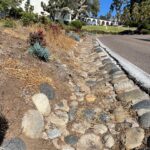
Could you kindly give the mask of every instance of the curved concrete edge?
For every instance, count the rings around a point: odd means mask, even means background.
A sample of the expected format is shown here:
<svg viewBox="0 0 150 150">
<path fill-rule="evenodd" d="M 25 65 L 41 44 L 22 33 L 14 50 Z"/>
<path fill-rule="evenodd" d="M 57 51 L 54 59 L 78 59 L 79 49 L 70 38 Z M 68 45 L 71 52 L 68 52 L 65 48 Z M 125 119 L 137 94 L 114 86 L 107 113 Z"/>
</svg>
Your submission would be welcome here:
<svg viewBox="0 0 150 150">
<path fill-rule="evenodd" d="M 150 92 L 150 76 L 149 74 L 145 72 L 141 69 L 127 60 L 116 53 L 114 52 L 109 48 L 105 45 L 97 38 L 98 39 L 96 39 L 102 49 L 108 53 L 114 60 L 116 60 L 123 69 L 137 82 L 138 82 L 138 84 L 148 92 Z"/>
</svg>

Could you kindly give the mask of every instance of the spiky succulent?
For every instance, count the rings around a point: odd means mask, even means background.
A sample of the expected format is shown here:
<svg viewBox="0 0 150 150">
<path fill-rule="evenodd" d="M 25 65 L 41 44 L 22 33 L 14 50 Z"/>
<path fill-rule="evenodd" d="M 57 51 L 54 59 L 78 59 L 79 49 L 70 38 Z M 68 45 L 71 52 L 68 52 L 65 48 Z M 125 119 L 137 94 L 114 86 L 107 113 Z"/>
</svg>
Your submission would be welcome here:
<svg viewBox="0 0 150 150">
<path fill-rule="evenodd" d="M 50 54 L 48 49 L 44 47 L 42 47 L 37 41 L 35 44 L 28 49 L 30 54 L 34 55 L 41 59 L 42 60 L 47 61 L 45 62 L 49 61 L 49 58 Z"/>
</svg>

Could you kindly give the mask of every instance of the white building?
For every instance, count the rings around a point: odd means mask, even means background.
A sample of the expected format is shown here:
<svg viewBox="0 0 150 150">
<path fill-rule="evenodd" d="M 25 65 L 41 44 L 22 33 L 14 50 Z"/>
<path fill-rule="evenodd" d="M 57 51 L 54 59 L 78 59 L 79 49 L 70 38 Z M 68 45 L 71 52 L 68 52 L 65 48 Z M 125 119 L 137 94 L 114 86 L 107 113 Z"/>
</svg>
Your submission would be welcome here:
<svg viewBox="0 0 150 150">
<path fill-rule="evenodd" d="M 47 4 L 48 2 L 48 0 L 30 0 L 31 5 L 34 6 L 34 13 L 38 13 L 40 15 L 42 11 L 43 13 L 43 8 L 41 7 L 41 3 L 42 1 Z M 25 4 L 27 0 L 24 0 L 21 5 L 22 8 L 24 9 Z"/>
</svg>

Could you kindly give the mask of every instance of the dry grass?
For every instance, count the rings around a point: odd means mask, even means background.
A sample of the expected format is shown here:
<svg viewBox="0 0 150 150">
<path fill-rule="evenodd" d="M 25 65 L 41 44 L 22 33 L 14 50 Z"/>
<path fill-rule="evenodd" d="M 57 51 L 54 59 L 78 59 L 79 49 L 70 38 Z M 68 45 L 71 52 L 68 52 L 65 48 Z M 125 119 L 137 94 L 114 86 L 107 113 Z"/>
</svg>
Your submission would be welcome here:
<svg viewBox="0 0 150 150">
<path fill-rule="evenodd" d="M 11 76 L 11 77 L 13 76 L 18 79 L 24 81 L 27 86 L 30 87 L 36 86 L 41 84 L 42 83 L 46 82 L 47 83 L 52 84 L 52 80 L 51 78 L 44 75 L 43 74 L 41 70 L 39 69 L 41 68 L 28 68 L 22 65 L 21 66 L 21 62 L 17 60 L 11 59 L 6 59 L 8 60 L 4 60 L 2 64 L 0 64 L 0 70 L 3 70 L 6 74 Z"/>
</svg>

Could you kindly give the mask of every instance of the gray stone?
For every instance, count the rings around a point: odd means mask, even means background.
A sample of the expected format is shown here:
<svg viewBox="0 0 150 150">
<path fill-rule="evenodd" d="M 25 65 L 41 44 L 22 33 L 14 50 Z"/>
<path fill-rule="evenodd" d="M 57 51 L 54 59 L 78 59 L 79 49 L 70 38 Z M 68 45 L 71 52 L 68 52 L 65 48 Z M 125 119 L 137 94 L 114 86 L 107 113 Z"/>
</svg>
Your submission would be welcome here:
<svg viewBox="0 0 150 150">
<path fill-rule="evenodd" d="M 132 102 L 134 104 L 144 99 L 150 98 L 148 96 L 148 95 L 143 92 L 139 89 L 136 89 L 128 92 L 126 92 L 119 94 L 118 95 L 118 99 L 122 101 L 128 102 Z"/>
<path fill-rule="evenodd" d="M 96 81 L 88 80 L 86 83 L 87 86 L 92 87 L 96 85 L 98 83 Z"/>
<path fill-rule="evenodd" d="M 84 110 L 83 111 L 83 115 L 86 119 L 86 120 L 90 121 L 90 120 L 94 119 L 95 113 L 95 111 L 91 109 L 86 109 Z"/>
<path fill-rule="evenodd" d="M 22 123 L 23 133 L 27 136 L 34 139 L 35 137 L 35 139 L 37 138 L 41 138 L 42 136 L 42 132 L 44 128 L 44 121 L 43 117 L 38 111 L 34 110 L 29 110 L 26 114 L 25 112 L 24 118 L 23 116 Z"/>
<path fill-rule="evenodd" d="M 112 60 L 109 58 L 107 58 L 103 60 L 102 61 L 103 64 L 112 63 Z"/>
<path fill-rule="evenodd" d="M 2 147 L 1 146 L 0 149 L 3 148 L 1 149 L 4 150 L 2 149 L 7 150 L 26 150 L 26 146 L 23 140 L 19 138 L 13 138 L 9 140 L 5 140 L 2 145 Z"/>
<path fill-rule="evenodd" d="M 53 139 L 57 138 L 61 136 L 61 131 L 59 129 L 55 128 L 56 129 L 48 130 L 47 134 L 49 139 Z"/>
<path fill-rule="evenodd" d="M 52 86 L 47 83 L 44 83 L 40 85 L 40 92 L 45 94 L 49 99 L 49 100 L 53 100 L 55 97 L 55 92 Z"/>
<path fill-rule="evenodd" d="M 145 100 L 141 101 L 132 106 L 132 108 L 136 110 L 137 109 L 150 109 L 150 100 Z"/>
<path fill-rule="evenodd" d="M 70 145 L 75 145 L 78 141 L 78 137 L 73 135 L 70 135 L 65 137 L 65 142 Z"/>
<path fill-rule="evenodd" d="M 114 74 L 119 71 L 121 70 L 117 67 L 113 67 L 115 68 L 112 68 L 109 72 L 110 75 Z"/>
<path fill-rule="evenodd" d="M 149 128 L 150 126 L 150 112 L 143 114 L 139 119 L 139 121 L 140 125 L 144 128 Z"/>
<path fill-rule="evenodd" d="M 69 121 L 73 121 L 75 118 L 77 112 L 77 108 L 72 107 L 69 112 L 68 114 L 69 116 Z"/>
<path fill-rule="evenodd" d="M 99 117 L 99 120 L 103 122 L 108 122 L 110 119 L 111 118 L 107 115 L 109 114 L 103 113 L 101 113 Z"/>
<path fill-rule="evenodd" d="M 98 47 L 96 48 L 95 49 L 95 50 L 97 53 L 102 52 L 104 51 L 99 47 Z"/>
</svg>

